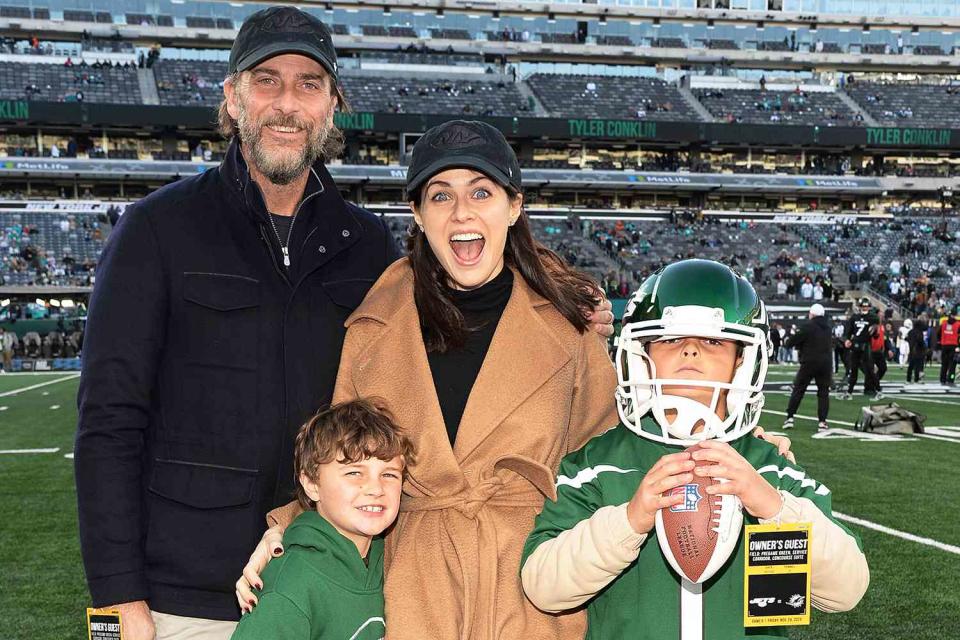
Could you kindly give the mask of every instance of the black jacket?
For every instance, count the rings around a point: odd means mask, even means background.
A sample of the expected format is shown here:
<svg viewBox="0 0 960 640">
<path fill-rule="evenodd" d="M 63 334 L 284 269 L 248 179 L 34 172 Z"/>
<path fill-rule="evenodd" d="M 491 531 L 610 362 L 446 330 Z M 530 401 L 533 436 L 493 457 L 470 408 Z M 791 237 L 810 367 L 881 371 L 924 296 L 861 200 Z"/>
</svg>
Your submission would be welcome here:
<svg viewBox="0 0 960 640">
<path fill-rule="evenodd" d="M 784 345 L 798 350 L 801 363 L 814 365 L 823 364 L 832 366 L 833 358 L 833 333 L 831 325 L 825 317 L 820 316 L 811 318 L 800 326 L 796 334 L 788 337 Z"/>
<path fill-rule="evenodd" d="M 110 237 L 98 265 L 86 331 L 75 453 L 80 542 L 94 606 L 145 599 L 153 609 L 172 614 L 228 620 L 240 617 L 232 587 L 264 528 L 266 511 L 289 501 L 293 495 L 292 448 L 297 428 L 332 395 L 347 319 L 385 268 L 400 256 L 395 242 L 383 220 L 343 199 L 322 163 L 315 165 L 293 226 L 290 274 L 285 272 L 261 194 L 234 142 L 220 167 L 164 187 L 128 208 Z"/>
<path fill-rule="evenodd" d="M 907 334 L 906 339 L 909 346 L 910 353 L 910 357 L 919 357 L 925 354 L 927 349 L 926 342 L 924 338 L 926 333 L 926 326 L 918 321 L 917 321 Z"/>
</svg>

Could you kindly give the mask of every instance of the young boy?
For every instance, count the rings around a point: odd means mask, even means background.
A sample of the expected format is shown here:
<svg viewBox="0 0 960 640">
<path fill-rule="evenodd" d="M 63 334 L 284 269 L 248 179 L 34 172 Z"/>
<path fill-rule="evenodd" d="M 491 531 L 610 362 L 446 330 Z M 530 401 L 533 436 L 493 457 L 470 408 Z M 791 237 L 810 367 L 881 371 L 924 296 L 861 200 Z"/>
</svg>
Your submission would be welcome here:
<svg viewBox="0 0 960 640">
<path fill-rule="evenodd" d="M 526 595 L 541 609 L 555 613 L 587 604 L 588 639 L 719 640 L 787 637 L 785 628 L 743 628 L 743 535 L 725 566 L 700 586 L 680 580 L 651 536 L 657 510 L 682 503 L 683 495 L 666 496 L 667 492 L 692 481 L 696 459 L 713 463 L 696 469 L 697 476 L 723 477 L 729 481 L 707 493 L 737 495 L 743 506 L 745 524 L 811 522 L 812 604 L 823 611 L 849 610 L 861 599 L 870 577 L 858 538 L 832 517 L 830 491 L 778 454 L 774 446 L 749 434 L 758 421 L 763 402 L 762 387 L 767 365 L 767 321 L 763 305 L 750 283 L 722 264 L 704 260 L 687 260 L 667 266 L 646 280 L 627 305 L 617 356 L 618 399 L 622 424 L 597 437 L 562 461 L 557 482 L 558 500 L 546 503 L 524 548 L 521 576 Z M 691 454 L 684 448 L 699 441 L 704 449 Z"/>
<path fill-rule="evenodd" d="M 304 510 L 286 530 L 283 539 L 285 553 L 264 569 L 258 606 L 242 618 L 231 639 L 235 640 L 260 640 L 381 639 L 385 633 L 383 589 L 383 540 L 379 536 L 397 517 L 405 465 L 412 462 L 413 446 L 387 414 L 363 399 L 337 405 L 319 413 L 300 429 L 295 446 L 295 473 L 298 481 L 297 498 Z"/>
</svg>

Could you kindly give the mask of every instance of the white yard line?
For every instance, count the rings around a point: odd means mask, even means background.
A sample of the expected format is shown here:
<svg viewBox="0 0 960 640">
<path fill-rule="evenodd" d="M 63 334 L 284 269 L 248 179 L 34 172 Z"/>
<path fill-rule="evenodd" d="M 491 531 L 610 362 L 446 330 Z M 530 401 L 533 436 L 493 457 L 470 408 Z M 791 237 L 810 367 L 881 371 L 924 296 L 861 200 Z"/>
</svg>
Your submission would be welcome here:
<svg viewBox="0 0 960 640">
<path fill-rule="evenodd" d="M 898 397 L 913 401 L 919 401 L 960 407 L 960 398 L 955 402 L 935 399 L 920 395 L 902 394 L 892 394 L 887 396 L 883 399 L 895 399 Z"/>
<path fill-rule="evenodd" d="M 866 520 L 834 511 L 833 515 L 838 519 L 870 529 L 903 539 L 939 549 L 953 554 L 960 555 L 960 547 L 941 542 L 894 529 Z"/>
<path fill-rule="evenodd" d="M 838 420 L 828 419 L 828 423 L 850 426 L 854 426 L 855 423 Z M 808 420 L 818 422 L 816 417 L 795 414 L 793 418 Z M 772 414 L 786 416 L 786 412 L 777 411 L 764 408 L 762 413 L 770 413 Z"/>
<path fill-rule="evenodd" d="M 80 374 L 76 373 L 55 380 L 51 380 L 29 386 L 0 393 L 0 397 L 4 397 L 16 395 L 21 393 L 50 385 L 56 384 L 61 382 L 78 378 Z"/>
<path fill-rule="evenodd" d="M 42 371 L 38 372 L 8 372 L 1 375 L 8 378 L 10 377 L 45 376 L 62 375 L 63 371 Z"/>
<path fill-rule="evenodd" d="M 960 436 L 956 437 L 952 437 L 947 435 L 937 435 L 943 427 L 930 427 L 936 430 L 933 434 L 923 433 L 914 433 L 907 437 L 912 438 L 920 438 L 944 441 L 960 444 Z M 828 419 L 828 424 L 834 424 L 854 427 L 855 423 L 840 420 Z M 815 417 L 795 414 L 793 418 L 817 422 L 819 420 Z M 787 413 L 768 409 L 764 409 L 763 412 L 778 415 L 786 416 Z"/>
<path fill-rule="evenodd" d="M 55 453 L 59 451 L 59 448 L 47 448 L 43 449 L 30 449 L 8 450 L 0 450 L 0 454 L 27 454 L 50 453 Z"/>
</svg>

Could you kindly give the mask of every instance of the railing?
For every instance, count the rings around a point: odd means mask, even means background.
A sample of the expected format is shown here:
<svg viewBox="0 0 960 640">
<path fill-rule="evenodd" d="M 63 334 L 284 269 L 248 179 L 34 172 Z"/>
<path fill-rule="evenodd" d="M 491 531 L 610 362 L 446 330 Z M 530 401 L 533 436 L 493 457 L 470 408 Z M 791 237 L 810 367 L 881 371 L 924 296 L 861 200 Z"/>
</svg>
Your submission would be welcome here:
<svg viewBox="0 0 960 640">
<path fill-rule="evenodd" d="M 886 308 L 894 308 L 894 315 L 898 315 L 901 320 L 910 317 L 910 310 L 873 288 L 867 283 L 860 283 L 860 290 L 869 296 L 878 300 Z"/>
</svg>

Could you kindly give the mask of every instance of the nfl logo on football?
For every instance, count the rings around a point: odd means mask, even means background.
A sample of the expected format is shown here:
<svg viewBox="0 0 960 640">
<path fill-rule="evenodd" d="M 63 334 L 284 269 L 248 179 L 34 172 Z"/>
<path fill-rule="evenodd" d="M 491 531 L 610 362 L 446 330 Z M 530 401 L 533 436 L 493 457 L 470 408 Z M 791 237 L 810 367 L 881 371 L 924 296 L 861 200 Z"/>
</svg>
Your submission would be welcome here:
<svg viewBox="0 0 960 640">
<path fill-rule="evenodd" d="M 695 484 L 687 484 L 670 490 L 670 495 L 677 495 L 682 493 L 684 496 L 684 503 L 670 507 L 670 512 L 695 512 L 702 497 L 699 491 L 699 487 Z"/>
</svg>

